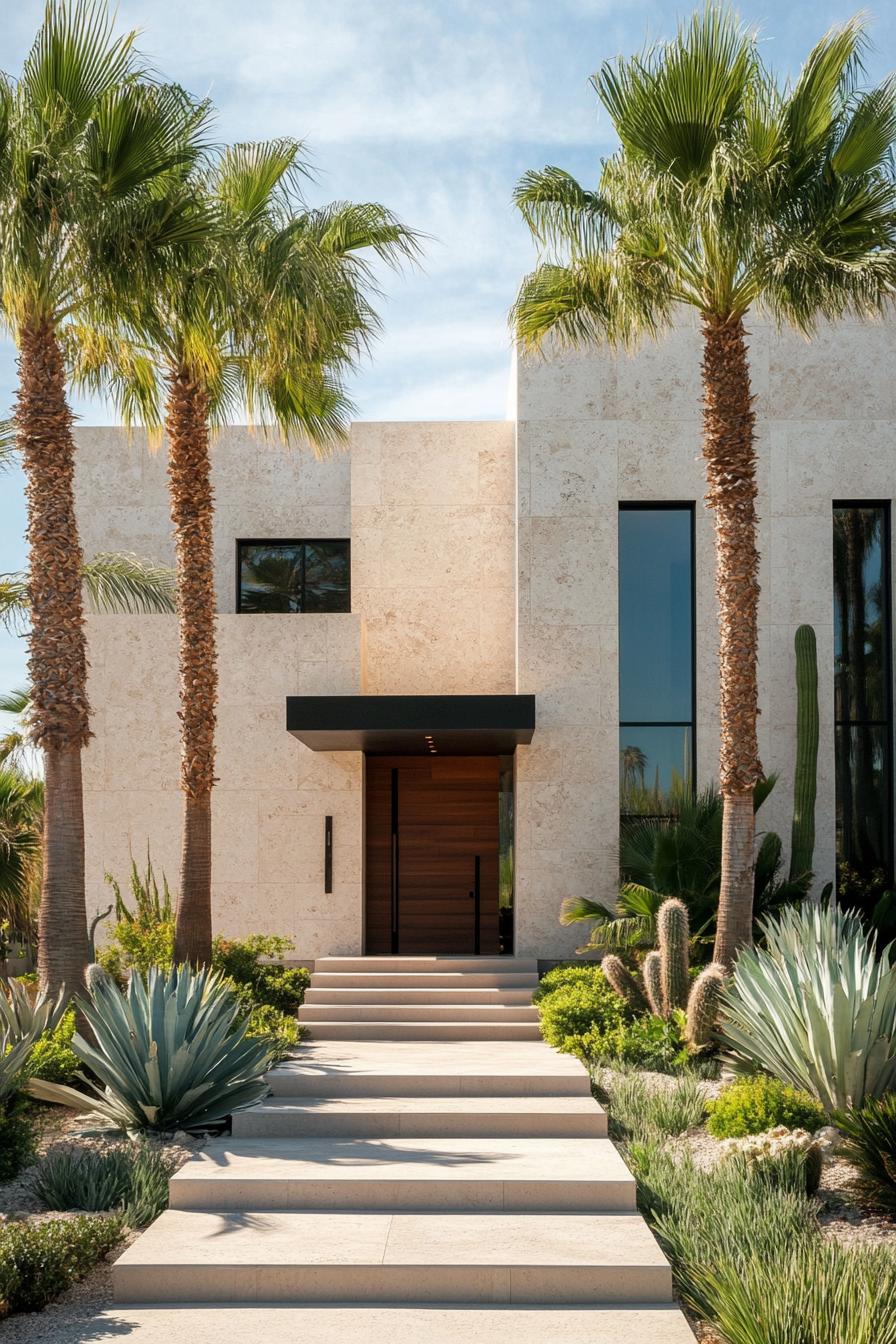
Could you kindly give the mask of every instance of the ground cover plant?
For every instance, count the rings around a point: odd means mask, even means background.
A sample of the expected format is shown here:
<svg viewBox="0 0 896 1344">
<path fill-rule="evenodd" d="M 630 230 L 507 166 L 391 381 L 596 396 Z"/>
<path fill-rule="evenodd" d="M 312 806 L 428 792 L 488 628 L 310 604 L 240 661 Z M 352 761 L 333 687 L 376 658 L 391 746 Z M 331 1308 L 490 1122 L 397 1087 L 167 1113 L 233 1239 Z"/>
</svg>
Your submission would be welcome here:
<svg viewBox="0 0 896 1344">
<path fill-rule="evenodd" d="M 676 1290 L 692 1314 L 716 1327 L 729 1344 L 896 1344 L 896 1257 L 891 1250 L 823 1240 L 816 1217 L 816 1205 L 806 1192 L 813 1187 L 811 1144 L 790 1143 L 755 1160 L 735 1149 L 713 1166 L 700 1166 L 676 1138 L 664 1138 L 653 1102 L 641 1095 L 645 1080 L 634 1083 L 624 1074 L 603 1078 L 612 1129 L 638 1182 L 638 1202 L 672 1264 Z M 729 1140 L 730 1145 L 756 1140 Z"/>
<path fill-rule="evenodd" d="M 88 1271 L 114 1247 L 121 1235 L 121 1224 L 115 1217 L 86 1216 L 47 1220 L 40 1222 L 9 1222 L 0 1227 L 0 1316 L 13 1313 L 38 1311 Z"/>
<path fill-rule="evenodd" d="M 24 1070 L 26 1077 L 66 1084 L 73 1081 L 81 1063 L 71 1046 L 76 1027 L 76 1015 L 73 1008 L 67 1011 L 55 1027 L 40 1037 L 33 1046 Z"/>
<path fill-rule="evenodd" d="M 896 1091 L 879 1099 L 873 1098 L 867 1101 L 863 1107 L 836 1114 L 836 1122 L 847 1138 L 845 1152 L 855 1162 L 861 1174 L 863 1191 L 869 1199 L 896 1215 Z"/>
<path fill-rule="evenodd" d="M 741 1080 L 724 1089 L 718 1098 L 709 1102 L 708 1130 L 715 1138 L 724 1139 L 762 1133 L 778 1126 L 785 1126 L 790 1129 L 800 1128 L 814 1132 L 827 1123 L 827 1117 L 823 1107 L 810 1095 L 766 1075 L 759 1075 L 753 1078 Z"/>
<path fill-rule="evenodd" d="M 52 1152 L 39 1163 L 31 1182 L 32 1191 L 45 1209 L 56 1211 L 114 1211 L 119 1213 L 127 1226 L 141 1227 L 152 1221 L 167 1207 L 169 1179 L 176 1165 L 161 1149 L 145 1142 Z"/>
</svg>

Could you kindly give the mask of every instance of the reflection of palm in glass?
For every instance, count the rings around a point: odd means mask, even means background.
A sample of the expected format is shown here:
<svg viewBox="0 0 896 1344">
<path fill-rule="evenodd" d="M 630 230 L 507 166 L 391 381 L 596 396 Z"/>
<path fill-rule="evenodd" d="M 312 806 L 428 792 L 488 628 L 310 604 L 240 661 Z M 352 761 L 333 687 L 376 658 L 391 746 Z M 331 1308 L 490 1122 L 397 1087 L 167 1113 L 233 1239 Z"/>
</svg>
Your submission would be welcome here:
<svg viewBox="0 0 896 1344">
<path fill-rule="evenodd" d="M 341 541 L 274 545 L 242 545 L 241 550 L 240 573 L 240 611 L 254 613 L 337 612 L 350 610 L 348 544 Z"/>
<path fill-rule="evenodd" d="M 888 621 L 885 609 L 884 512 L 880 507 L 850 506 L 834 510 L 835 688 L 837 730 L 837 808 L 840 853 L 862 873 L 882 865 L 889 867 L 889 838 L 886 833 L 889 784 L 889 750 L 886 743 L 888 710 L 887 684 L 889 676 Z"/>
</svg>

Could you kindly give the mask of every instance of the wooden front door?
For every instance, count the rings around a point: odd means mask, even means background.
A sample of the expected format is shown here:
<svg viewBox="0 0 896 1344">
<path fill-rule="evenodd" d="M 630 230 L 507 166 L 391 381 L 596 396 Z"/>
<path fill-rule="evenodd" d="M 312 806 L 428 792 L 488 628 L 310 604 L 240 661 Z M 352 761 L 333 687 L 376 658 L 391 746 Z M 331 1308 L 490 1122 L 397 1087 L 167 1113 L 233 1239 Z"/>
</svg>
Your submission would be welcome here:
<svg viewBox="0 0 896 1344">
<path fill-rule="evenodd" d="M 376 954 L 498 953 L 499 757 L 368 757 L 366 762 L 366 953 Z"/>
</svg>

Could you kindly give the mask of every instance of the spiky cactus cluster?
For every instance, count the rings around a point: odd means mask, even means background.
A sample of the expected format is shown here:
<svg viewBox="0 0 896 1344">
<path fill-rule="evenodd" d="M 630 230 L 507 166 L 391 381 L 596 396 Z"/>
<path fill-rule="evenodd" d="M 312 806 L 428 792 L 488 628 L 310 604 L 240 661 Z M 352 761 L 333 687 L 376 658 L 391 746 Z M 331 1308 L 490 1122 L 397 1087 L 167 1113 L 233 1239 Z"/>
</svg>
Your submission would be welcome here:
<svg viewBox="0 0 896 1344">
<path fill-rule="evenodd" d="M 675 1009 L 685 1010 L 685 1038 L 690 1049 L 698 1052 L 710 1044 L 720 1008 L 726 972 L 720 963 L 710 963 L 691 985 L 689 971 L 689 925 L 687 909 L 680 899 L 670 898 L 660 907 L 657 917 L 658 949 L 646 953 L 641 969 L 644 992 L 643 997 L 635 978 L 627 969 L 619 957 L 611 955 L 603 958 L 602 967 L 607 981 L 619 996 L 635 1011 L 642 1010 L 645 996 L 651 1012 L 667 1020 Z"/>
</svg>

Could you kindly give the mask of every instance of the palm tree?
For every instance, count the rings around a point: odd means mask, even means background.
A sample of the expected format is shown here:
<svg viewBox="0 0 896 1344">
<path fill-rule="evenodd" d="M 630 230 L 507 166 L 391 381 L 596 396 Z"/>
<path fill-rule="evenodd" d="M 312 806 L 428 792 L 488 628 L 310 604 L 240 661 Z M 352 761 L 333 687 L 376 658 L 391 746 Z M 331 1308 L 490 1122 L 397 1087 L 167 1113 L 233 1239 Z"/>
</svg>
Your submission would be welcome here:
<svg viewBox="0 0 896 1344">
<path fill-rule="evenodd" d="M 720 608 L 720 788 L 725 802 L 716 959 L 730 965 L 738 947 L 750 941 L 754 854 L 753 787 L 762 774 L 757 737 L 757 578 L 755 421 L 745 320 L 753 306 L 809 336 L 820 319 L 878 314 L 884 309 L 896 280 L 896 196 L 890 153 L 896 127 L 896 84 L 891 80 L 867 93 L 855 87 L 865 32 L 859 18 L 831 31 L 816 45 L 795 82 L 781 86 L 760 59 L 756 38 L 727 10 L 711 5 L 681 27 L 675 39 L 632 58 L 606 62 L 591 81 L 621 140 L 619 150 L 604 162 L 595 191 L 554 166 L 524 175 L 515 200 L 543 252 L 540 263 L 522 284 L 512 316 L 522 346 L 538 346 L 548 334 L 570 345 L 604 342 L 627 348 L 667 330 L 684 305 L 698 311 L 703 335 L 703 443 L 709 507 L 715 511 L 717 589 Z"/>
<path fill-rule="evenodd" d="M 185 179 L 185 191 L 204 221 L 203 235 L 186 243 L 161 267 L 147 266 L 127 308 L 122 306 L 119 289 L 110 295 L 107 342 L 84 342 L 79 375 L 86 386 L 104 385 L 113 358 L 133 371 L 115 387 L 125 420 L 138 416 L 153 427 L 163 416 L 168 446 L 168 469 L 176 551 L 180 658 L 181 784 L 184 797 L 184 823 L 175 951 L 177 961 L 208 962 L 211 954 L 211 799 L 214 782 L 217 681 L 210 431 L 242 407 L 288 439 L 297 437 L 322 451 L 344 440 L 351 408 L 341 381 L 379 327 L 370 297 L 374 291 L 367 252 L 391 264 L 417 255 L 418 238 L 381 205 L 342 203 L 313 211 L 304 205 L 297 186 L 305 171 L 298 142 L 287 140 L 232 146 Z"/>
<path fill-rule="evenodd" d="M 189 211 L 172 209 L 156 185 L 191 153 L 184 127 L 184 98 L 179 90 L 140 81 L 133 32 L 117 38 L 103 4 L 52 0 L 19 79 L 0 78 L 0 309 L 18 348 L 19 385 L 15 405 L 15 431 L 25 473 L 28 508 L 31 714 L 30 737 L 44 753 L 45 793 L 39 968 L 42 982 L 55 992 L 64 982 L 72 991 L 81 979 L 87 957 L 81 753 L 90 736 L 82 598 L 82 563 L 73 496 L 74 446 L 66 383 L 65 348 L 74 318 L 88 323 L 93 292 L 116 245 L 145 239 L 162 249 L 189 228 Z"/>
</svg>

